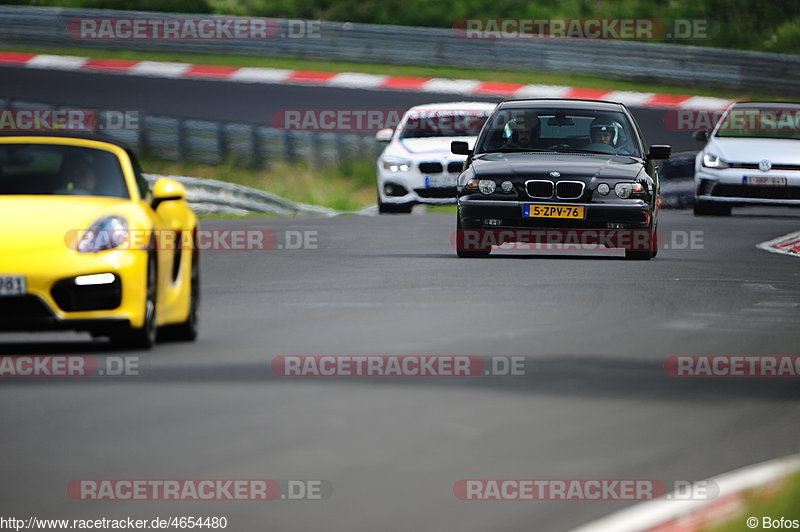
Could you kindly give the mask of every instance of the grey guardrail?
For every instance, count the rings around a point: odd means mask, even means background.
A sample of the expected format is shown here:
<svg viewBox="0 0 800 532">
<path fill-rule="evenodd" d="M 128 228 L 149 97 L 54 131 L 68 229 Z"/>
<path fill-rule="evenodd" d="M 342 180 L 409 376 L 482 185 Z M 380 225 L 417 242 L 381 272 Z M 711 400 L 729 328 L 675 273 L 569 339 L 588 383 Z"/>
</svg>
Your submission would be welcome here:
<svg viewBox="0 0 800 532">
<path fill-rule="evenodd" d="M 294 202 L 285 198 L 263 191 L 236 184 L 214 180 L 182 176 L 168 176 L 145 174 L 145 178 L 152 183 L 163 177 L 179 181 L 186 187 L 187 199 L 195 212 L 199 214 L 225 214 L 242 215 L 256 213 L 264 213 L 282 215 L 302 215 L 335 216 L 343 213 L 333 209 Z"/>
<path fill-rule="evenodd" d="M 411 27 L 333 22 L 321 22 L 313 37 L 241 41 L 227 40 L 202 41 L 194 40 L 76 40 L 68 34 L 67 25 L 70 20 L 82 17 L 106 18 L 207 17 L 211 15 L 191 15 L 86 9 L 43 8 L 0 6 L 0 44 L 19 44 L 169 52 L 232 54 L 397 64 L 436 65 L 589 74 L 621 79 L 754 90 L 795 95 L 800 82 L 800 56 L 671 44 L 605 40 L 557 39 L 518 40 L 460 39 L 453 29 Z M 289 25 L 296 21 L 278 20 L 281 32 L 288 35 Z"/>
</svg>

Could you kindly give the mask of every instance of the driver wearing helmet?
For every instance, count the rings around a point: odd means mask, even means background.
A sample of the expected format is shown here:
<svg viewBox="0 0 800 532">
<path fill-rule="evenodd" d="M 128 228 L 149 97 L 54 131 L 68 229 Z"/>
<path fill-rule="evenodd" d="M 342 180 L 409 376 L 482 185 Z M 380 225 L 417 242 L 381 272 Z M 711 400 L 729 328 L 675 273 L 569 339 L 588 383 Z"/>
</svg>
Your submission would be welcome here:
<svg viewBox="0 0 800 532">
<path fill-rule="evenodd" d="M 617 144 L 619 140 L 619 124 L 611 120 L 600 118 L 595 118 L 590 126 L 590 138 L 591 144 L 604 144 L 609 146 L 613 149 L 615 153 L 626 154 L 630 154 L 625 148 L 618 148 Z"/>
</svg>

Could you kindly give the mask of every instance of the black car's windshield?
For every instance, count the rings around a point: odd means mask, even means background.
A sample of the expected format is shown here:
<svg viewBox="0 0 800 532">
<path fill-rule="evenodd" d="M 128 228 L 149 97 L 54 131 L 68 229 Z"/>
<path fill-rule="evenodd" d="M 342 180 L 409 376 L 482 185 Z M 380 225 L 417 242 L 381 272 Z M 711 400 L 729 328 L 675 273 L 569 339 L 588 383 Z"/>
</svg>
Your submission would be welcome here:
<svg viewBox="0 0 800 532">
<path fill-rule="evenodd" d="M 449 137 L 467 136 L 474 137 L 478 135 L 488 116 L 488 112 L 461 110 L 446 110 L 440 111 L 413 112 L 408 115 L 402 127 L 400 138 Z"/>
<path fill-rule="evenodd" d="M 800 107 L 795 108 L 787 107 L 783 108 L 767 107 L 733 108 L 723 117 L 715 134 L 718 137 L 761 138 L 800 140 Z"/>
<path fill-rule="evenodd" d="M 73 146 L 48 144 L 0 144 L 0 195 L 53 195 L 98 196 L 128 198 L 129 194 L 117 156 L 105 150 Z"/>
<path fill-rule="evenodd" d="M 550 151 L 566 153 L 576 152 L 641 156 L 640 149 L 631 123 L 623 113 L 592 110 L 566 109 L 516 108 L 499 110 L 491 119 L 476 149 L 476 153 L 494 152 L 537 151 Z"/>
</svg>

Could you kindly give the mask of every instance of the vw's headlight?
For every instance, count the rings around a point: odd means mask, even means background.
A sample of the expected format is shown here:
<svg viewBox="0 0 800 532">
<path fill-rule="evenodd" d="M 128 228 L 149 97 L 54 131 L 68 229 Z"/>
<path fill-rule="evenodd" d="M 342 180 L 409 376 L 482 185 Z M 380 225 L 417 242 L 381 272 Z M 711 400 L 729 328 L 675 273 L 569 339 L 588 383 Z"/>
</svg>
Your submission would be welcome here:
<svg viewBox="0 0 800 532">
<path fill-rule="evenodd" d="M 619 183 L 615 185 L 614 190 L 616 195 L 620 198 L 625 199 L 630 197 L 635 194 L 639 194 L 643 192 L 644 188 L 641 183 L 635 182 L 637 183 Z"/>
<path fill-rule="evenodd" d="M 124 245 L 128 240 L 127 222 L 123 217 L 112 215 L 103 217 L 94 222 L 90 228 L 83 235 L 77 245 L 77 250 L 82 253 L 94 253 L 114 249 Z"/>
<path fill-rule="evenodd" d="M 724 169 L 729 167 L 728 163 L 727 163 L 718 156 L 707 153 L 703 155 L 703 166 L 710 168 Z"/>
<path fill-rule="evenodd" d="M 404 159 L 390 158 L 384 158 L 382 161 L 382 167 L 386 170 L 393 172 L 405 172 L 409 170 L 411 163 L 410 161 Z"/>
</svg>

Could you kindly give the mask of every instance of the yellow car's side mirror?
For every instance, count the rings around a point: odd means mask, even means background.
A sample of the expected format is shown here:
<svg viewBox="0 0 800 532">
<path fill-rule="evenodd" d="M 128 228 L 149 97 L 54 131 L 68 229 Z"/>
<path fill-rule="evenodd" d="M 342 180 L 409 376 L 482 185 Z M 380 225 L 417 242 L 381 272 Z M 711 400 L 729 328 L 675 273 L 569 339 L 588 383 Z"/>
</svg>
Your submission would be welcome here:
<svg viewBox="0 0 800 532">
<path fill-rule="evenodd" d="M 153 188 L 153 194 L 152 207 L 155 211 L 160 204 L 166 201 L 185 200 L 186 198 L 186 190 L 183 184 L 171 179 L 163 178 L 157 180 Z"/>
</svg>

